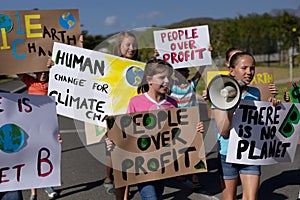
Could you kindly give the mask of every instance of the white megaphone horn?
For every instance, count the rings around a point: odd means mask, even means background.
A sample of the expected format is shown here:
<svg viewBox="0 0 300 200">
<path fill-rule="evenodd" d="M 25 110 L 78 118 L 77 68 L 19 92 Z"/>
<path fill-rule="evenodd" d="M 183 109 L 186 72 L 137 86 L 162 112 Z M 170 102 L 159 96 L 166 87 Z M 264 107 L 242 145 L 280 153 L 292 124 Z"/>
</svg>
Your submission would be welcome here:
<svg viewBox="0 0 300 200">
<path fill-rule="evenodd" d="M 246 84 L 242 81 L 237 81 L 233 78 L 229 76 L 221 74 L 219 74 L 214 77 L 210 82 L 207 89 L 207 95 L 211 103 L 217 108 L 221 110 L 230 110 L 237 106 L 239 103 L 241 98 L 242 92 L 241 88 L 246 86 Z"/>
</svg>

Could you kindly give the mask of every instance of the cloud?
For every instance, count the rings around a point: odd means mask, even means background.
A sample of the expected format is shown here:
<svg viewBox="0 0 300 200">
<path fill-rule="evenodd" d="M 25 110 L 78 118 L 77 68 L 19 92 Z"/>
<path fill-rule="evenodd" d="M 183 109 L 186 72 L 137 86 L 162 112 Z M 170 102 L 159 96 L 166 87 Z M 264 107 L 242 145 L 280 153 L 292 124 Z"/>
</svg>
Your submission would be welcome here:
<svg viewBox="0 0 300 200">
<path fill-rule="evenodd" d="M 105 18 L 104 23 L 106 26 L 115 26 L 117 23 L 117 16 L 109 16 Z"/>
<path fill-rule="evenodd" d="M 162 13 L 158 11 L 150 11 L 152 12 L 140 14 L 137 18 L 140 19 L 147 20 L 151 20 L 156 19 L 162 16 Z"/>
<path fill-rule="evenodd" d="M 158 11 L 153 11 L 149 13 L 148 12 L 148 17 L 149 19 L 153 19 L 157 18 L 161 16 L 161 13 Z"/>
</svg>

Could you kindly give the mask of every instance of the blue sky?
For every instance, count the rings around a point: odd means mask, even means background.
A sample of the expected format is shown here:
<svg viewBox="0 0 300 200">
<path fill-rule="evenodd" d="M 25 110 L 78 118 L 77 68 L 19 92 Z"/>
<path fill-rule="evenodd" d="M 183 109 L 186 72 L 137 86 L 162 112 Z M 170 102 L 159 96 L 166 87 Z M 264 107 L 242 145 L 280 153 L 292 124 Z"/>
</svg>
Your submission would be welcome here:
<svg viewBox="0 0 300 200">
<path fill-rule="evenodd" d="M 36 8 L 41 10 L 64 9 L 79 9 L 80 23 L 83 25 L 82 30 L 87 30 L 92 35 L 101 35 L 105 36 L 112 33 L 137 28 L 148 27 L 153 25 L 160 26 L 168 25 L 172 23 L 181 21 L 189 18 L 208 17 L 216 19 L 225 18 L 234 18 L 240 15 L 244 16 L 252 13 L 261 14 L 269 12 L 273 9 L 297 9 L 300 5 L 300 0 L 225 0 L 185 0 L 181 1 L 171 0 L 151 0 L 145 1 L 139 0 L 123 1 L 125 2 L 111 0 L 107 1 L 93 0 L 47 0 L 0 0 L 1 10 L 30 10 Z"/>
</svg>

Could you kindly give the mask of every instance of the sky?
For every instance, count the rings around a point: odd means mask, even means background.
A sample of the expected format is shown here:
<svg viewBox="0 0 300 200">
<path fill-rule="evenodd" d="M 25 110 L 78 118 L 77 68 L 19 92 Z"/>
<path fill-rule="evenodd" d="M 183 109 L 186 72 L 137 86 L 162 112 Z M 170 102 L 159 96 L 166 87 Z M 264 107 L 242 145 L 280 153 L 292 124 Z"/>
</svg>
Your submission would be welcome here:
<svg viewBox="0 0 300 200">
<path fill-rule="evenodd" d="M 228 18 L 234 18 L 241 15 L 246 16 L 249 14 L 261 14 L 269 12 L 273 9 L 297 9 L 300 5 L 300 0 L 212 0 L 184 0 L 180 1 L 172 0 L 154 0 L 142 1 L 132 0 L 124 2 L 111 0 L 107 1 L 93 0 L 33 0 L 0 0 L 0 10 L 31 10 L 35 8 L 42 10 L 67 9 L 78 9 L 80 18 L 81 30 L 87 30 L 89 35 L 100 35 L 104 36 L 122 31 L 130 30 L 138 28 L 149 27 L 154 25 L 160 27 L 191 18 L 208 17 L 215 19 Z"/>
</svg>

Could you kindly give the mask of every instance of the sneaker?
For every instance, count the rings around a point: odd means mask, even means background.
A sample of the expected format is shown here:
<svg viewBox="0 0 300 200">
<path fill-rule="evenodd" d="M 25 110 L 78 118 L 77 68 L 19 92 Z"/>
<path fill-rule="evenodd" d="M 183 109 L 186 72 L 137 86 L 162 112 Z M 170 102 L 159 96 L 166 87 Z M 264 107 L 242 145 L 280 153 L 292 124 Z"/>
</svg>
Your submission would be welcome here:
<svg viewBox="0 0 300 200">
<path fill-rule="evenodd" d="M 103 184 L 107 193 L 107 194 L 111 195 L 115 194 L 115 191 L 113 181 L 109 181 L 111 182 L 104 182 L 104 184 Z"/>
<path fill-rule="evenodd" d="M 31 195 L 29 200 L 37 200 L 37 196 L 35 195 Z"/>
<path fill-rule="evenodd" d="M 48 197 L 52 198 L 56 196 L 57 196 L 57 194 L 53 189 L 52 187 L 48 187 L 44 189 L 46 190 L 45 191 L 48 195 Z"/>
</svg>

